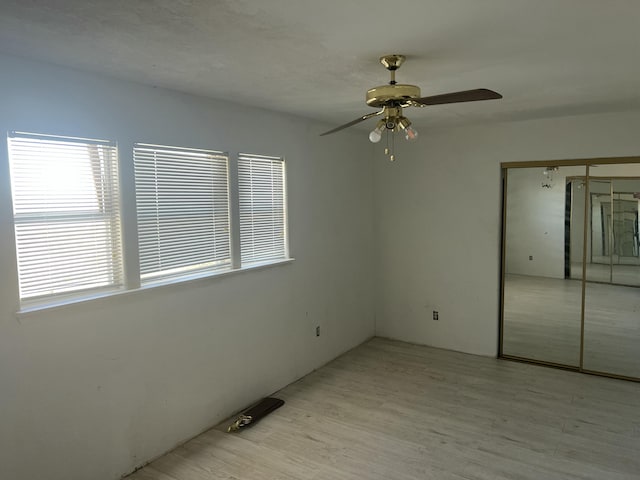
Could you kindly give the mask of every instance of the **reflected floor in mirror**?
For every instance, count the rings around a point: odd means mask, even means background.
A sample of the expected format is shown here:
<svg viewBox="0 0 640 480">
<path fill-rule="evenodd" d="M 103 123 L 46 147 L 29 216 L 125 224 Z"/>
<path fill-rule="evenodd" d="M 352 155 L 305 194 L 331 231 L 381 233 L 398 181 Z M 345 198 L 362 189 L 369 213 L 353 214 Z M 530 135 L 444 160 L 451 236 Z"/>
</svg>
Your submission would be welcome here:
<svg viewBox="0 0 640 480">
<path fill-rule="evenodd" d="M 159 458 L 129 478 L 133 480 L 509 480 L 636 480 L 640 471 L 640 384 L 407 344 L 376 337 L 274 394 L 287 403 L 252 427 L 235 434 L 224 433 L 225 422 Z"/>
<path fill-rule="evenodd" d="M 572 366 L 579 366 L 581 321 L 581 302 L 582 290 L 581 281 L 519 275 L 505 275 L 504 302 L 503 354 Z"/>
<path fill-rule="evenodd" d="M 505 275 L 505 305 L 503 347 L 503 354 L 573 366 L 579 366 L 581 281 L 516 275 Z M 584 369 L 632 377 L 640 377 L 640 292 L 638 288 L 588 282 L 586 292 Z"/>
<path fill-rule="evenodd" d="M 635 265 L 613 265 L 601 263 L 593 263 L 587 265 L 587 273 L 586 277 L 588 281 L 640 286 L 640 269 Z M 582 279 L 582 264 L 578 263 L 573 263 L 571 267 L 571 277 L 574 279 Z"/>
<path fill-rule="evenodd" d="M 584 369 L 633 377 L 640 377 L 640 289 L 636 287 L 623 286 L 594 283 L 587 283 L 586 290 L 584 352 Z"/>
</svg>

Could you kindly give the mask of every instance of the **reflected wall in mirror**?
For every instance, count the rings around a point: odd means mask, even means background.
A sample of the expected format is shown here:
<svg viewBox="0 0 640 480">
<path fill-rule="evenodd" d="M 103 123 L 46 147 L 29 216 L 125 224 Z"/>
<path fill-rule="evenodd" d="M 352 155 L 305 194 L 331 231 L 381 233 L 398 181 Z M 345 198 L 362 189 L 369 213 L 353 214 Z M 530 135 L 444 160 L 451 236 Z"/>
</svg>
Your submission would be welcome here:
<svg viewBox="0 0 640 480">
<path fill-rule="evenodd" d="M 607 171 L 616 171 L 620 174 L 619 166 L 604 166 L 600 169 L 595 166 L 591 169 L 598 172 L 598 177 L 590 176 L 589 183 L 590 193 L 587 270 L 587 281 L 611 283 L 626 285 L 640 285 L 640 280 L 635 272 L 640 264 L 640 236 L 638 230 L 638 205 L 640 194 L 640 178 L 624 177 L 605 177 L 601 175 Z M 634 165 L 626 165 L 626 169 L 631 175 Z"/>
<path fill-rule="evenodd" d="M 578 367 L 580 359 L 582 288 L 581 280 L 584 230 L 584 182 L 586 166 L 558 167 L 509 168 L 506 173 L 504 243 L 502 354 L 557 364 Z M 582 184 L 575 178 L 582 178 Z"/>
</svg>

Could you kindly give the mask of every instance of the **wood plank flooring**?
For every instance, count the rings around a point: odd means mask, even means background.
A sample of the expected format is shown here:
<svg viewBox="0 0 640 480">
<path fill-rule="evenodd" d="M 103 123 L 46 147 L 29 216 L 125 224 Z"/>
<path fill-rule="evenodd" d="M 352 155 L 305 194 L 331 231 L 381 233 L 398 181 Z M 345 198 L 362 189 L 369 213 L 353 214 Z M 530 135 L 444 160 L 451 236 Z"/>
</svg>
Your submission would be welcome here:
<svg viewBox="0 0 640 480">
<path fill-rule="evenodd" d="M 257 424 L 236 434 L 224 433 L 225 423 L 199 436 L 130 476 L 129 480 L 264 480 L 271 479 L 350 480 L 423 480 L 588 479 L 607 480 L 640 479 L 640 384 L 407 344 L 376 337 L 277 393 L 287 404 Z"/>
<path fill-rule="evenodd" d="M 579 366 L 580 357 L 581 313 L 582 282 L 577 280 L 569 280 L 519 275 L 505 275 L 504 302 L 503 354 L 573 366 Z"/>
</svg>

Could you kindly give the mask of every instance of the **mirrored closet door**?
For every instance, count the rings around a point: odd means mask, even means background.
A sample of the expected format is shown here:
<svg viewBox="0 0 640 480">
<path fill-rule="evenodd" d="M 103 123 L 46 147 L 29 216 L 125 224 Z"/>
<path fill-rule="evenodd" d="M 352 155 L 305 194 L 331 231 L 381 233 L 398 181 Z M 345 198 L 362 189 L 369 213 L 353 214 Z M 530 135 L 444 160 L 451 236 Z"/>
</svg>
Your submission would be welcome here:
<svg viewBox="0 0 640 480">
<path fill-rule="evenodd" d="M 502 353 L 516 358 L 529 359 L 566 366 L 579 367 L 580 357 L 582 290 L 582 256 L 584 214 L 576 206 L 584 196 L 578 182 L 572 181 L 571 176 L 586 177 L 586 166 L 560 168 L 552 167 L 515 168 L 507 170 L 504 223 L 503 304 Z"/>
<path fill-rule="evenodd" d="M 634 379 L 640 379 L 640 237 L 638 227 L 638 215 L 640 200 L 640 159 L 617 159 L 503 164 L 504 188 L 503 217 L 502 301 L 500 352 L 502 357 L 560 366 L 588 372 Z"/>
<path fill-rule="evenodd" d="M 584 336 L 583 370 L 639 378 L 640 374 L 640 240 L 638 228 L 638 215 L 640 200 L 640 164 L 620 165 L 594 165 L 590 167 L 589 186 L 590 209 L 587 239 L 588 243 L 587 278 L 585 289 Z"/>
</svg>

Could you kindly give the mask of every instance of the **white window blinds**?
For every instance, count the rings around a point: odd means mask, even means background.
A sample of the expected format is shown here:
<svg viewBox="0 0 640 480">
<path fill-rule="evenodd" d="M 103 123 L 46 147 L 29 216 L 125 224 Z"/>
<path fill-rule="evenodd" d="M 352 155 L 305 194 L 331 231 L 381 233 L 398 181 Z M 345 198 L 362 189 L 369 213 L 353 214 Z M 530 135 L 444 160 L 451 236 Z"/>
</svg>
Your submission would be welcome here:
<svg viewBox="0 0 640 480">
<path fill-rule="evenodd" d="M 260 263 L 287 258 L 286 198 L 285 179 L 285 166 L 282 158 L 240 154 L 238 161 L 239 198 L 241 259 L 243 265 Z"/>
<path fill-rule="evenodd" d="M 159 280 L 179 278 L 221 269 L 227 269 L 231 267 L 230 249 L 228 175 L 228 158 L 219 152 L 196 149 L 142 144 L 134 144 L 134 157 L 141 284 L 146 284 Z"/>
<path fill-rule="evenodd" d="M 35 300 L 92 289 L 101 289 L 121 286 L 123 282 L 120 229 L 116 147 L 112 142 L 12 132 L 9 136 L 8 141 L 20 293 L 21 300 Z"/>
</svg>

